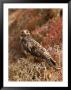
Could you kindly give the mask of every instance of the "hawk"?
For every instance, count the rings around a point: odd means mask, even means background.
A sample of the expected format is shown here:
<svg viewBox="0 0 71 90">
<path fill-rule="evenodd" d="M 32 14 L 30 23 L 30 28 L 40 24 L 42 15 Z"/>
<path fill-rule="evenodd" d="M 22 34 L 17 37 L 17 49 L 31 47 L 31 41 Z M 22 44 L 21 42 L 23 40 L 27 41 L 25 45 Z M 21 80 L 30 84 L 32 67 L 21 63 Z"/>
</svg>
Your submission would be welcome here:
<svg viewBox="0 0 71 90">
<path fill-rule="evenodd" d="M 28 52 L 32 55 L 38 58 L 40 58 L 46 60 L 49 66 L 54 67 L 56 66 L 56 63 L 55 62 L 47 50 L 35 40 L 33 38 L 28 30 L 22 30 L 20 36 L 20 40 L 23 51 L 24 49 L 27 53 Z"/>
</svg>

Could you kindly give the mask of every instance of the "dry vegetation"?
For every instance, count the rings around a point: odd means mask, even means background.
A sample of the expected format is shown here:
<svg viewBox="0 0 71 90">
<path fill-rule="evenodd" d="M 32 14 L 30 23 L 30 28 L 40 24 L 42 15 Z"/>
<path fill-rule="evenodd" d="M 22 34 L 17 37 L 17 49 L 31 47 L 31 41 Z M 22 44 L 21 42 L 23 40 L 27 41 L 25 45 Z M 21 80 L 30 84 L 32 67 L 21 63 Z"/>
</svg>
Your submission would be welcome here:
<svg viewBox="0 0 71 90">
<path fill-rule="evenodd" d="M 12 81 L 62 81 L 62 10 L 58 9 L 14 9 L 16 10 L 10 9 L 9 12 L 9 80 Z M 20 31 L 23 29 L 28 29 L 30 32 L 33 38 L 37 41 L 44 47 L 48 50 L 56 62 L 58 66 L 60 69 L 57 71 L 56 71 L 51 67 L 48 66 L 48 62 L 47 64 L 44 60 L 37 59 L 31 55 L 27 53 L 27 56 L 25 57 L 21 49 L 21 46 L 19 41 Z"/>
</svg>

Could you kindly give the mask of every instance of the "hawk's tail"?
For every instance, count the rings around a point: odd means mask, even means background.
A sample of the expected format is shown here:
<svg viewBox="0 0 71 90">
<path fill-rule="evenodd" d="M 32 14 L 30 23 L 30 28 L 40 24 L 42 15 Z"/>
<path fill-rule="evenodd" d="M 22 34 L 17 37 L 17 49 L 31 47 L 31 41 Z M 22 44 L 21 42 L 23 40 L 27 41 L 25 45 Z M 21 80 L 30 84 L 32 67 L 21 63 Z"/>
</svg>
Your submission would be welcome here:
<svg viewBox="0 0 71 90">
<path fill-rule="evenodd" d="M 51 60 L 53 59 L 51 58 L 47 60 L 48 64 L 52 67 L 57 71 L 59 69 L 55 61 Z"/>
<path fill-rule="evenodd" d="M 46 58 L 48 65 L 52 67 L 56 67 L 56 62 L 51 58 Z"/>
</svg>

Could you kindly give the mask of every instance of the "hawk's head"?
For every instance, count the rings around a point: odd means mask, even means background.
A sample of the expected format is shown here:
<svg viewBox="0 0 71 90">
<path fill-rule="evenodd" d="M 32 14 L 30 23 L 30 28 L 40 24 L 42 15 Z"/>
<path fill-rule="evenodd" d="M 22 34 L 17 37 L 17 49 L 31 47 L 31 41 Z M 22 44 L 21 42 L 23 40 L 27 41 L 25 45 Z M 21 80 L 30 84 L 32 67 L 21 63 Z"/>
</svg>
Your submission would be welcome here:
<svg viewBox="0 0 71 90">
<path fill-rule="evenodd" d="M 30 36 L 30 32 L 27 30 L 22 30 L 21 32 L 20 39 L 24 38 L 26 36 Z"/>
</svg>

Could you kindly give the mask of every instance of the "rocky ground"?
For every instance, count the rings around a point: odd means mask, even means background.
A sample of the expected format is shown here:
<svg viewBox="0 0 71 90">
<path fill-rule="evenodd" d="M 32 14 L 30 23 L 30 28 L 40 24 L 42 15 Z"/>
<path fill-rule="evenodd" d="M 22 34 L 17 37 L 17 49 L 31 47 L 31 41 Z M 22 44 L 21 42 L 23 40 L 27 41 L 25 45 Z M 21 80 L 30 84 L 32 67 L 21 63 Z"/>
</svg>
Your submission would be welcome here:
<svg viewBox="0 0 71 90">
<path fill-rule="evenodd" d="M 9 9 L 9 69 L 9 80 L 12 81 L 62 81 L 63 78 L 61 77 L 63 76 L 62 69 L 62 10 L 58 9 L 18 9 L 12 10 L 14 9 Z M 24 56 L 23 51 L 22 49 L 21 51 L 21 46 L 19 41 L 20 33 L 23 28 L 23 30 L 28 29 L 30 32 L 32 37 L 44 47 L 47 49 L 56 62 L 58 66 L 58 71 L 54 70 L 53 68 L 48 66 L 48 63 L 44 60 L 42 60 L 38 58 L 36 58 L 31 55 L 27 53 L 27 56 Z"/>
</svg>

